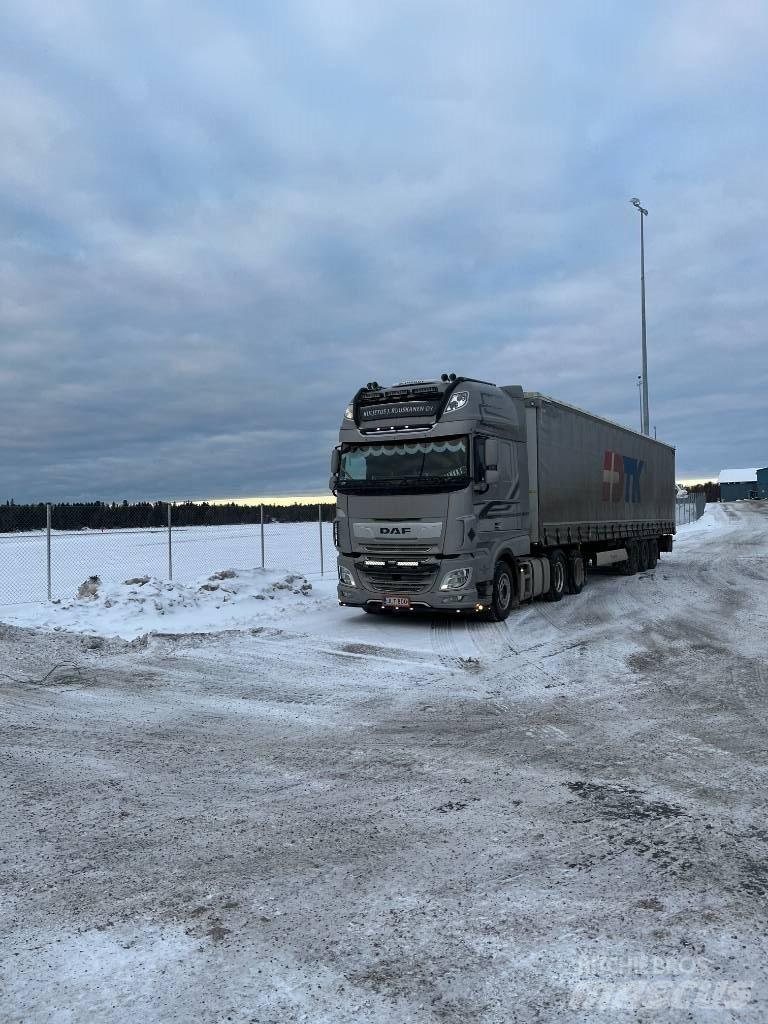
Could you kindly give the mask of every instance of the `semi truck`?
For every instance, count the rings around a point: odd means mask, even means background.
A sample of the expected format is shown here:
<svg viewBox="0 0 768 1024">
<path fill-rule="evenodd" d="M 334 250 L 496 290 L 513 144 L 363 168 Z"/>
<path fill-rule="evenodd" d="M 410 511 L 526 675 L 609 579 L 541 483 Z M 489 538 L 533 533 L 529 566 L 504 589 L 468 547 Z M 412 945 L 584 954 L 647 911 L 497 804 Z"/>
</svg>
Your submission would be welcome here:
<svg viewBox="0 0 768 1024">
<path fill-rule="evenodd" d="M 333 538 L 338 552 L 338 602 L 372 613 L 400 613 L 419 609 L 470 614 L 495 621 L 504 620 L 513 608 L 540 596 L 554 602 L 584 589 L 589 567 L 611 566 L 628 575 L 654 568 L 661 552 L 671 552 L 675 527 L 675 448 L 628 428 L 539 393 L 445 373 L 437 380 L 406 381 L 384 388 L 374 381 L 359 389 L 345 411 L 331 462 L 330 488 L 337 498 Z"/>
</svg>

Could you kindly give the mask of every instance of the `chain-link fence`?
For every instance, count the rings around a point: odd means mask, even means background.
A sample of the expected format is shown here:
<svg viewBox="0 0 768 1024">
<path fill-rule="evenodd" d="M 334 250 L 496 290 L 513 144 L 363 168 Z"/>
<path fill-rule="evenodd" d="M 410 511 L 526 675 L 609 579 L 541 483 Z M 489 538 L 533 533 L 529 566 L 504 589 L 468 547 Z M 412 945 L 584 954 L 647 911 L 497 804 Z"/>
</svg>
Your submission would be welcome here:
<svg viewBox="0 0 768 1024">
<path fill-rule="evenodd" d="M 693 493 L 676 499 L 676 520 L 678 526 L 690 523 L 698 519 L 703 515 L 706 504 L 706 495 L 703 493 Z"/>
<path fill-rule="evenodd" d="M 243 507 L 159 502 L 135 504 L 117 504 L 6 506 L 0 507 L 0 605 L 74 598 L 81 583 L 93 576 L 105 583 L 118 583 L 146 576 L 189 583 L 224 569 L 262 568 L 317 577 L 335 570 L 335 555 L 332 531 L 334 507 L 331 503 L 280 507 L 263 505 Z M 703 514 L 706 496 L 696 493 L 677 500 L 677 525 L 693 522 Z"/>
<path fill-rule="evenodd" d="M 280 507 L 262 505 L 249 507 L 247 513 L 238 511 L 238 518 L 253 521 L 227 522 L 229 516 L 216 507 L 159 502 L 136 505 L 66 505 L 4 506 L 0 524 L 0 605 L 73 598 L 81 584 L 92 576 L 106 583 L 119 583 L 146 576 L 189 583 L 224 569 L 262 568 L 317 578 L 336 569 L 332 529 L 333 503 Z"/>
</svg>

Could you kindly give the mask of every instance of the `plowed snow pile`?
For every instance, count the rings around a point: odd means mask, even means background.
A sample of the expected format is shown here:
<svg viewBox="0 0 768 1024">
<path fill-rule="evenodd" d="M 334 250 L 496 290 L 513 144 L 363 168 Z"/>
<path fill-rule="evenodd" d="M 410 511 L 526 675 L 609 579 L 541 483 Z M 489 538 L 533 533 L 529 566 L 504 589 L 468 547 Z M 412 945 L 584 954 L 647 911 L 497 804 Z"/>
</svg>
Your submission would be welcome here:
<svg viewBox="0 0 768 1024">
<path fill-rule="evenodd" d="M 318 600 L 312 596 L 312 585 L 304 576 L 259 569 L 226 569 L 186 585 L 150 576 L 129 579 L 120 584 L 103 585 L 97 576 L 83 582 L 74 599 L 42 605 L 17 606 L 4 619 L 22 625 L 64 629 L 129 639 L 151 632 L 172 633 L 207 632 L 251 627 L 282 616 L 289 606 L 314 606 Z"/>
</svg>

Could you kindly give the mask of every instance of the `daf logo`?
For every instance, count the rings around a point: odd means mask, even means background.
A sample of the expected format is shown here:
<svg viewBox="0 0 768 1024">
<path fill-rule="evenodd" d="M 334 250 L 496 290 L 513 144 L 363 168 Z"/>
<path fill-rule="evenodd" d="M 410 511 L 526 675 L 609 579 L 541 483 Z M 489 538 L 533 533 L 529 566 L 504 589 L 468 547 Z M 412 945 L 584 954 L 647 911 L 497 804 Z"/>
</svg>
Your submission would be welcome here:
<svg viewBox="0 0 768 1024">
<path fill-rule="evenodd" d="M 406 520 L 392 521 L 379 520 L 372 522 L 355 522 L 352 528 L 353 536 L 363 541 L 367 540 L 378 541 L 384 545 L 400 543 L 404 540 L 423 540 L 435 543 L 439 541 L 442 535 L 443 522 L 439 521 L 429 522 L 414 522 Z"/>
</svg>

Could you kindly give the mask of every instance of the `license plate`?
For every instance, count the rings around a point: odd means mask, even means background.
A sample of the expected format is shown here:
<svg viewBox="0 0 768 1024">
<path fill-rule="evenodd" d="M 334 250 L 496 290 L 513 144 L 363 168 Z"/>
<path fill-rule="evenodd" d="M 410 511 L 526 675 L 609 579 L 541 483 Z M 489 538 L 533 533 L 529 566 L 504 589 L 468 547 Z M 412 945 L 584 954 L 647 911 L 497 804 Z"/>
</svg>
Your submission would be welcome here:
<svg viewBox="0 0 768 1024">
<path fill-rule="evenodd" d="M 411 605 L 410 598 L 402 596 L 385 596 L 383 599 L 383 603 L 385 607 L 390 607 L 409 608 Z"/>
</svg>

